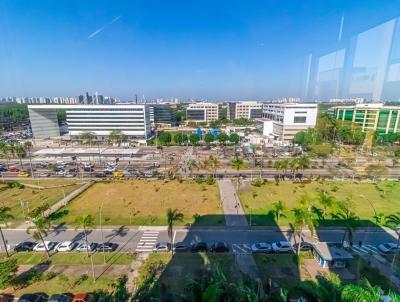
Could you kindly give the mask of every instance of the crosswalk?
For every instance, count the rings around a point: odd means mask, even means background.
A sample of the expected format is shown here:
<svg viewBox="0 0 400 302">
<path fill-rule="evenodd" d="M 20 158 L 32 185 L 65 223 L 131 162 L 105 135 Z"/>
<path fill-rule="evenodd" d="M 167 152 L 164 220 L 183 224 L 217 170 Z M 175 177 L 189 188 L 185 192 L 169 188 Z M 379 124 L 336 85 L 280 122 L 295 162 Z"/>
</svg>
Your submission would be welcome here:
<svg viewBox="0 0 400 302">
<path fill-rule="evenodd" d="M 232 252 L 235 254 L 248 254 L 252 253 L 251 249 L 251 245 L 249 244 L 232 244 Z"/>
<path fill-rule="evenodd" d="M 135 250 L 137 252 L 150 252 L 154 249 L 153 248 L 157 241 L 159 235 L 159 231 L 152 231 L 148 230 L 150 231 L 144 231 L 139 241 Z"/>
<path fill-rule="evenodd" d="M 353 245 L 352 248 L 352 250 L 356 253 L 360 255 L 365 254 L 379 254 L 379 251 L 375 246 L 371 245 L 364 245 L 360 246 L 356 245 Z"/>
</svg>

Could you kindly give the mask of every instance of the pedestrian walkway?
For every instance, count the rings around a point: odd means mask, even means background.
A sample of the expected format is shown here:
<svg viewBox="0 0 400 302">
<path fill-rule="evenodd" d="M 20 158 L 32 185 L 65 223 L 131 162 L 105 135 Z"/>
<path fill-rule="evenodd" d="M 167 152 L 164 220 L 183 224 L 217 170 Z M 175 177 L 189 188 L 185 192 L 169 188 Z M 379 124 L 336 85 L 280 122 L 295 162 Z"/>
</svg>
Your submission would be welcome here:
<svg viewBox="0 0 400 302">
<path fill-rule="evenodd" d="M 156 243 L 159 235 L 159 231 L 155 231 L 147 230 L 149 231 L 144 231 L 136 247 L 135 251 L 138 252 L 150 252 L 153 250 L 154 246 Z"/>
<path fill-rule="evenodd" d="M 227 226 L 249 226 L 243 210 L 239 199 L 236 193 L 236 190 L 231 181 L 232 180 L 219 180 L 218 183 L 221 198 L 221 202 L 223 209 L 225 217 L 225 222 Z"/>
</svg>

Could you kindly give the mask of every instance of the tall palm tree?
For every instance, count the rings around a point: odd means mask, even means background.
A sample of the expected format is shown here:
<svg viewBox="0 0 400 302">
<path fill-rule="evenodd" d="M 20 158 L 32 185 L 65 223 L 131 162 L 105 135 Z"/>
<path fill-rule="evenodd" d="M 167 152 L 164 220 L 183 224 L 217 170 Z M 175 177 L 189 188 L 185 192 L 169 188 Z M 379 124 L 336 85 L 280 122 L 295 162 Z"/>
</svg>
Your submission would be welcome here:
<svg viewBox="0 0 400 302">
<path fill-rule="evenodd" d="M 194 168 L 198 168 L 198 165 L 196 161 L 194 160 L 190 160 L 188 163 L 188 165 L 190 173 L 190 177 L 192 177 L 193 169 Z"/>
<path fill-rule="evenodd" d="M 342 201 L 337 203 L 339 209 L 338 213 L 331 215 L 336 219 L 341 220 L 344 224 L 345 227 L 344 232 L 342 239 L 342 245 L 347 238 L 350 243 L 353 241 L 353 234 L 356 229 L 359 225 L 359 218 L 355 213 L 351 211 L 352 206 L 351 205 L 351 201 L 347 200 L 346 201 Z"/>
<path fill-rule="evenodd" d="M 14 218 L 13 215 L 10 214 L 11 208 L 7 207 L 0 207 L 0 222 L 1 224 L 5 224 L 10 220 Z M 4 236 L 1 226 L 0 227 L 0 232 L 3 243 L 6 253 L 7 257 L 9 257 L 9 254 Z"/>
<path fill-rule="evenodd" d="M 33 145 L 31 141 L 27 141 L 25 142 L 24 143 L 24 147 L 28 155 L 30 164 L 30 173 L 32 178 L 34 177 L 33 170 L 32 161 L 32 157 L 31 152 L 33 148 Z"/>
<path fill-rule="evenodd" d="M 168 208 L 166 214 L 168 229 L 168 236 L 170 237 L 171 241 L 171 252 L 173 252 L 173 226 L 175 222 L 179 221 L 183 221 L 184 215 L 176 209 L 172 210 L 171 208 Z"/>
<path fill-rule="evenodd" d="M 325 219 L 327 209 L 333 206 L 334 202 L 335 202 L 335 198 L 324 191 L 321 191 L 319 194 L 319 202 L 323 208 L 323 216 Z"/>
<path fill-rule="evenodd" d="M 292 174 L 292 177 L 294 180 L 296 172 L 300 169 L 300 160 L 298 158 L 294 158 L 289 162 L 289 166 L 291 170 Z"/>
<path fill-rule="evenodd" d="M 299 240 L 297 254 L 300 254 L 301 243 L 303 240 L 303 232 L 305 228 L 308 228 L 312 236 L 314 236 L 313 235 L 315 231 L 315 222 L 313 213 L 311 211 L 311 207 L 306 206 L 306 205 L 302 200 L 299 207 L 293 209 L 294 215 L 294 222 L 292 223 L 292 227 L 295 235 L 299 236 Z"/>
<path fill-rule="evenodd" d="M 92 274 L 93 282 L 95 282 L 95 278 L 94 265 L 92 257 L 93 256 L 89 254 L 89 244 L 87 234 L 88 230 L 91 229 L 95 228 L 95 221 L 93 216 L 89 214 L 85 215 L 79 216 L 75 219 L 75 227 L 76 229 L 83 228 L 85 237 L 86 247 L 86 253 L 91 262 Z"/>
<path fill-rule="evenodd" d="M 46 237 L 50 228 L 50 222 L 48 218 L 44 216 L 45 211 L 49 209 L 49 205 L 48 204 L 44 204 L 44 205 L 38 207 L 33 210 L 30 214 L 31 221 L 33 225 L 27 228 L 27 233 L 32 235 L 32 237 L 36 240 L 40 240 L 42 243 L 44 247 L 47 257 L 48 258 L 50 258 L 50 254 L 44 241 L 44 237 Z"/>
<path fill-rule="evenodd" d="M 10 145 L 7 143 L 3 141 L 0 141 L 0 156 L 6 159 L 7 163 L 7 168 L 9 168 L 9 163 L 11 156 L 10 151 Z"/>
<path fill-rule="evenodd" d="M 311 162 L 308 156 L 307 155 L 303 155 L 298 159 L 299 169 L 303 171 L 308 168 L 309 168 L 309 167 L 311 163 Z"/>
<path fill-rule="evenodd" d="M 397 251 L 393 257 L 392 266 L 393 267 L 400 252 L 400 212 L 396 214 L 394 214 L 388 215 L 386 218 L 386 222 L 390 227 L 396 231 L 398 237 L 397 240 Z"/>
<path fill-rule="evenodd" d="M 216 172 L 220 165 L 220 163 L 217 157 L 211 155 L 209 158 L 209 163 L 210 167 L 213 169 L 214 175 L 214 179 L 216 176 Z"/>
<path fill-rule="evenodd" d="M 345 285 L 342 290 L 341 297 L 343 302 L 381 302 L 381 297 L 383 293 L 382 289 L 378 286 L 373 286 L 369 283 L 367 279 L 363 279 L 360 285 L 352 284 Z"/>
<path fill-rule="evenodd" d="M 273 167 L 277 172 L 278 170 L 278 178 L 281 179 L 282 162 L 281 160 L 280 160 L 276 160 L 273 165 Z"/>
<path fill-rule="evenodd" d="M 239 158 L 235 158 L 235 159 L 231 161 L 231 164 L 232 168 L 236 169 L 237 173 L 237 193 L 239 189 L 239 170 L 243 168 L 244 168 L 244 161 Z"/>
<path fill-rule="evenodd" d="M 15 151 L 16 155 L 20 161 L 20 162 L 21 168 L 23 164 L 22 163 L 22 159 L 26 157 L 27 154 L 25 148 L 23 144 L 18 144 L 16 145 L 15 146 Z"/>
<path fill-rule="evenodd" d="M 279 225 L 279 218 L 283 216 L 283 212 L 286 208 L 285 204 L 280 200 L 277 200 L 279 201 L 273 203 L 273 209 L 275 216 L 277 225 L 278 223 Z"/>
<path fill-rule="evenodd" d="M 289 161 L 288 159 L 284 159 L 280 161 L 281 163 L 280 162 L 280 167 L 284 175 L 286 174 L 287 170 L 289 167 Z"/>
</svg>

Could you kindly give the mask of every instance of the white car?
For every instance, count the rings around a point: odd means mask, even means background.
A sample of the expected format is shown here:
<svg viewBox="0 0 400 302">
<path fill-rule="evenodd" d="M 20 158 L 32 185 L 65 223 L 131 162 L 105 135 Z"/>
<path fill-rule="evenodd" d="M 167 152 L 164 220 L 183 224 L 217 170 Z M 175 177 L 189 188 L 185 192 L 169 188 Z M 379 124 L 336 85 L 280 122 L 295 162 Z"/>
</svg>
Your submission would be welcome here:
<svg viewBox="0 0 400 302">
<path fill-rule="evenodd" d="M 60 243 L 54 248 L 59 252 L 68 252 L 72 250 L 76 247 L 77 243 L 76 242 L 66 241 L 61 243 Z"/>
<path fill-rule="evenodd" d="M 55 175 L 60 176 L 64 176 L 65 172 L 61 170 L 62 171 L 57 171 L 55 174 Z"/>
<path fill-rule="evenodd" d="M 33 251 L 40 252 L 45 252 L 47 248 L 47 251 L 49 251 L 53 250 L 58 243 L 59 242 L 45 241 L 44 240 L 44 245 L 42 242 L 38 243 L 34 248 L 33 246 Z"/>
<path fill-rule="evenodd" d="M 260 243 L 255 243 L 251 245 L 251 249 L 253 253 L 266 253 L 271 252 L 271 245 L 268 243 L 262 242 L 258 242 Z"/>
<path fill-rule="evenodd" d="M 272 250 L 277 253 L 281 253 L 290 252 L 292 251 L 292 247 L 290 243 L 291 242 L 285 241 L 278 241 L 280 242 L 276 242 L 272 243 Z"/>
<path fill-rule="evenodd" d="M 399 249 L 396 243 L 386 243 L 378 245 L 378 248 L 380 252 L 385 254 L 394 253 L 398 251 Z"/>
<path fill-rule="evenodd" d="M 169 252 L 170 250 L 170 244 L 167 242 L 161 242 L 157 243 L 153 249 L 153 252 Z"/>
</svg>

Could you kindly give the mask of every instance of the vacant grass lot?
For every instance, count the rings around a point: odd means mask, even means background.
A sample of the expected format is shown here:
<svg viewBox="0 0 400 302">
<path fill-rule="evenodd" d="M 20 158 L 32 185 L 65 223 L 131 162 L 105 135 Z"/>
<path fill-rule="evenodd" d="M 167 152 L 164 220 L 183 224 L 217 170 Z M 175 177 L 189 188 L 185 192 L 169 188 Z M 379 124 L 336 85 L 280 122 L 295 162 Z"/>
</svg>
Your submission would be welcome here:
<svg viewBox="0 0 400 302">
<path fill-rule="evenodd" d="M 64 197 L 64 193 L 67 195 L 81 186 L 83 183 L 76 180 L 52 179 L 50 180 L 40 180 L 39 185 L 42 188 L 25 186 L 24 188 L 9 188 L 4 182 L 0 183 L 0 207 L 9 207 L 14 218 L 10 223 L 11 227 L 19 223 L 26 220 L 28 213 L 35 208 L 45 203 L 52 205 Z M 19 183 L 37 186 L 39 182 L 28 179 L 19 181 Z"/>
<path fill-rule="evenodd" d="M 90 260 L 87 256 L 85 252 L 67 252 L 63 253 L 56 253 L 51 255 L 50 259 L 51 265 L 85 265 L 90 264 Z M 21 253 L 16 253 L 11 256 L 11 259 L 16 259 L 18 265 L 36 265 L 48 260 L 44 253 L 30 252 L 19 252 Z M 129 265 L 135 258 L 133 254 L 125 253 L 118 253 L 115 252 L 111 253 L 105 253 L 106 264 Z M 100 265 L 104 264 L 104 260 L 103 253 L 95 253 L 92 255 L 93 259 L 93 263 L 96 265 Z M 1 253 L 0 259 L 4 259 L 5 255 Z"/>
<path fill-rule="evenodd" d="M 281 181 L 277 186 L 274 181 L 270 181 L 260 187 L 249 186 L 240 190 L 240 199 L 246 214 L 252 213 L 252 219 L 254 224 L 261 225 L 275 225 L 274 215 L 268 214 L 273 208 L 273 203 L 279 200 L 283 201 L 286 207 L 284 214 L 285 216 L 280 218 L 279 224 L 286 226 L 293 221 L 293 213 L 292 209 L 296 207 L 301 197 L 306 196 L 313 201 L 313 205 L 323 209 L 318 200 L 319 193 L 322 189 L 337 200 L 351 199 L 352 209 L 361 220 L 369 220 L 373 222 L 374 210 L 385 215 L 392 214 L 400 209 L 400 182 L 396 181 L 383 181 L 377 184 L 367 182 L 335 181 L 314 181 L 307 184 L 292 183 L 291 181 Z M 337 221 L 331 221 L 331 214 L 337 212 L 335 208 L 327 209 L 327 220 L 320 223 L 328 225 L 333 223 L 337 225 Z"/>
<path fill-rule="evenodd" d="M 139 287 L 143 285 L 155 267 L 158 267 L 157 274 L 158 277 L 151 290 L 152 293 L 156 296 L 159 294 L 160 284 L 164 284 L 168 291 L 181 294 L 185 286 L 185 281 L 189 278 L 200 278 L 204 276 L 204 270 L 211 267 L 212 268 L 219 267 L 225 275 L 227 279 L 239 283 L 241 277 L 235 264 L 234 255 L 230 254 L 192 253 L 179 253 L 172 256 L 171 253 L 152 253 L 139 270 L 137 280 L 137 286 Z"/>
<path fill-rule="evenodd" d="M 69 214 L 61 219 L 72 226 L 77 216 L 84 214 L 92 214 L 99 225 L 99 209 L 103 203 L 102 220 L 103 225 L 166 225 L 166 208 L 177 209 L 184 214 L 183 222 L 176 222 L 175 225 L 182 225 L 194 223 L 199 224 L 223 224 L 224 220 L 222 214 L 222 210 L 219 206 L 219 192 L 216 185 L 198 184 L 193 181 L 185 181 L 181 183 L 177 181 L 173 181 L 153 180 L 149 181 L 139 180 L 126 180 L 128 181 L 100 182 L 95 184 L 75 199 L 66 207 L 61 210 L 67 210 Z"/>
</svg>

